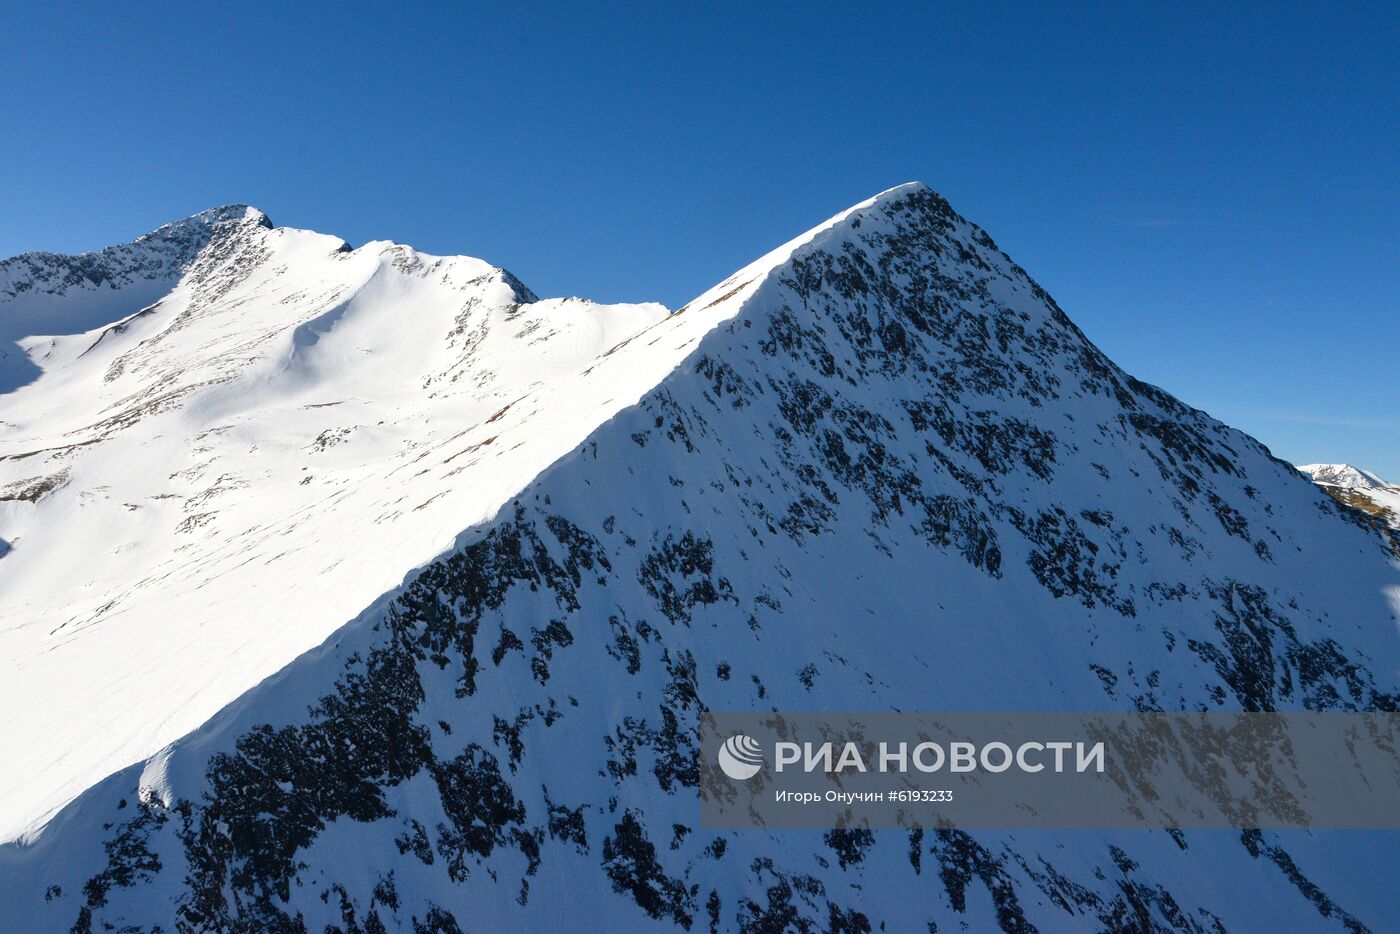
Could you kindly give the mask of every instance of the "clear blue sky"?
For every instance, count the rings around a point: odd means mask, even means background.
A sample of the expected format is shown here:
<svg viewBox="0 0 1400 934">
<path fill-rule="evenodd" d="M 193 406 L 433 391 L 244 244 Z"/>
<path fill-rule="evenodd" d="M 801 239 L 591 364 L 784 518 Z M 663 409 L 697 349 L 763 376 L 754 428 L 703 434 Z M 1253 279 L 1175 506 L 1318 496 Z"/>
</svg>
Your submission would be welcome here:
<svg viewBox="0 0 1400 934">
<path fill-rule="evenodd" d="M 436 253 L 471 253 L 513 270 L 539 293 L 680 304 L 736 268 L 834 212 L 894 184 L 919 178 L 942 192 L 1037 278 L 1096 342 L 1129 371 L 1254 434 L 1289 461 L 1351 461 L 1400 482 L 1400 9 L 1391 5 L 968 4 L 519 4 L 408 6 L 341 4 L 30 4 L 1 0 L 0 253 L 98 248 L 216 203 L 252 202 L 282 224 L 336 233 L 354 242 L 390 238 Z"/>
</svg>

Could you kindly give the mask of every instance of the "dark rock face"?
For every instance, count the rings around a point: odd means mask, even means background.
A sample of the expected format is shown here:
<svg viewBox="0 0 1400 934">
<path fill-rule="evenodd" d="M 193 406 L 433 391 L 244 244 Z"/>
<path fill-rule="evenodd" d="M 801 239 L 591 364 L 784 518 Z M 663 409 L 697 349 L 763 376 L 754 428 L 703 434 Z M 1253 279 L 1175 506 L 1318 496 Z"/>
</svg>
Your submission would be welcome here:
<svg viewBox="0 0 1400 934">
<path fill-rule="evenodd" d="M 1396 710 L 1394 616 L 1376 594 L 1397 579 L 1381 545 L 1254 441 L 1122 373 L 1086 340 L 1045 293 L 935 193 L 917 188 L 880 200 L 797 252 L 689 362 L 346 633 L 345 638 L 252 694 L 239 714 L 207 728 L 208 740 L 175 748 L 169 788 L 141 793 L 133 771 L 93 792 L 93 814 L 125 795 L 102 828 L 60 825 L 58 848 L 105 847 L 89 859 L 26 868 L 51 896 L 33 915 L 82 930 L 453 931 L 499 927 L 788 931 L 1103 929 L 1217 931 L 1293 918 L 1296 927 L 1364 927 L 1395 915 L 1395 895 L 1361 886 L 1330 892 L 1309 875 L 1325 844 L 1278 834 L 1017 834 L 961 832 L 705 833 L 696 826 L 697 716 L 704 709 L 1060 708 Z M 1334 587 L 1340 552 L 1364 573 Z"/>
</svg>

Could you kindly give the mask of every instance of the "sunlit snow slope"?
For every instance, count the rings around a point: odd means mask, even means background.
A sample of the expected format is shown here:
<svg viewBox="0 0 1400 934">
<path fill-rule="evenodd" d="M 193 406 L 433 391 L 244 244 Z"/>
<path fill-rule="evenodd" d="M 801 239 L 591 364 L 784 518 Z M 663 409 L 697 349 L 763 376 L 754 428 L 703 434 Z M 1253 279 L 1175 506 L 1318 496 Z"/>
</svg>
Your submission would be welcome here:
<svg viewBox="0 0 1400 934">
<path fill-rule="evenodd" d="M 1298 466 L 1300 470 L 1338 501 L 1377 518 L 1391 529 L 1400 532 L 1400 486 L 1386 482 L 1374 473 L 1345 464 L 1313 464 Z"/>
<path fill-rule="evenodd" d="M 353 249 L 335 237 L 274 226 L 256 209 L 236 206 L 205 212 L 122 246 L 78 257 L 30 254 L 0 263 L 0 404 L 0 695 L 0 839 L 8 839 L 110 771 L 149 755 L 312 646 L 453 541 L 460 529 L 491 516 L 505 499 L 667 373 L 708 327 L 701 314 L 670 322 L 657 304 L 604 306 L 578 299 L 540 300 L 506 272 L 470 257 L 432 257 L 386 241 Z"/>
</svg>

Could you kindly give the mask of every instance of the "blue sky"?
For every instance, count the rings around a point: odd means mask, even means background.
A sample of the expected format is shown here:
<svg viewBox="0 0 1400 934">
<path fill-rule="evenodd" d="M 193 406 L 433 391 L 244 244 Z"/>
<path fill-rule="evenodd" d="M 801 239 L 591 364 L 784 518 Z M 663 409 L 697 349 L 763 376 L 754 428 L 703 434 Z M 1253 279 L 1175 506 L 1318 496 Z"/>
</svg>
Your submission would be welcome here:
<svg viewBox="0 0 1400 934">
<path fill-rule="evenodd" d="M 1110 4 L 534 4 L 393 6 L 354 4 L 22 4 L 1 0 L 0 81 L 7 91 L 0 135 L 0 256 L 32 249 L 75 251 L 103 246 L 217 203 L 252 202 L 282 224 L 336 233 L 354 242 L 392 238 L 431 252 L 474 254 L 511 269 L 538 292 L 677 305 L 808 226 L 888 186 L 919 178 L 940 191 L 1044 285 L 1092 339 L 1129 371 L 1256 435 L 1286 460 L 1355 462 L 1400 483 L 1400 8 L 1377 6 Z"/>
</svg>

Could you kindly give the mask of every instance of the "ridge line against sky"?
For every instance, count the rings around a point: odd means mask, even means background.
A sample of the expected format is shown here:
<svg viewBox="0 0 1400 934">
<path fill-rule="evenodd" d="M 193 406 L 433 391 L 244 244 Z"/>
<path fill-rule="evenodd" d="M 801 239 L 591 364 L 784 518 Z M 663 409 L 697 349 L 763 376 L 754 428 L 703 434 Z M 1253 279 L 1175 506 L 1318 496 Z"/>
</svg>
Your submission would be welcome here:
<svg viewBox="0 0 1400 934">
<path fill-rule="evenodd" d="M 893 185 L 920 178 L 989 232 L 1124 369 L 1253 434 L 1290 462 L 1349 462 L 1400 482 L 1400 394 L 1393 374 L 1400 341 L 1400 107 L 1400 9 L 1385 5 L 1222 9 L 1203 4 L 1148 11 L 1092 4 L 1037 9 L 886 4 L 873 13 L 817 4 L 662 9 L 527 3 L 506 10 L 434 5 L 250 5 L 218 11 L 157 3 L 135 10 L 86 3 L 50 10 L 14 5 L 6 13 L 9 42 L 0 69 L 11 103 L 0 145 L 0 253 L 94 250 L 219 203 L 251 202 L 281 224 L 343 236 L 352 243 L 391 238 L 430 253 L 473 255 L 509 269 L 540 294 L 677 305 L 821 219 Z"/>
</svg>

